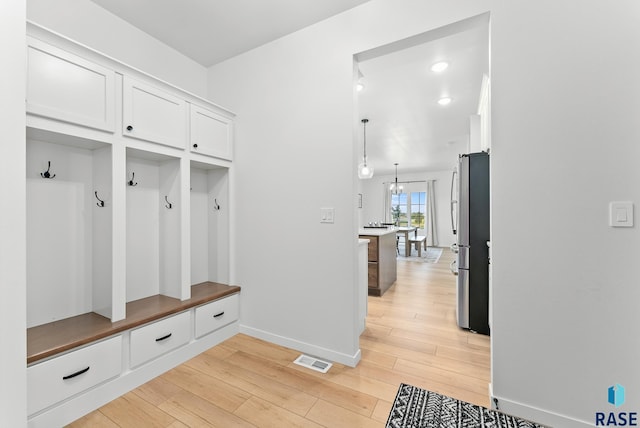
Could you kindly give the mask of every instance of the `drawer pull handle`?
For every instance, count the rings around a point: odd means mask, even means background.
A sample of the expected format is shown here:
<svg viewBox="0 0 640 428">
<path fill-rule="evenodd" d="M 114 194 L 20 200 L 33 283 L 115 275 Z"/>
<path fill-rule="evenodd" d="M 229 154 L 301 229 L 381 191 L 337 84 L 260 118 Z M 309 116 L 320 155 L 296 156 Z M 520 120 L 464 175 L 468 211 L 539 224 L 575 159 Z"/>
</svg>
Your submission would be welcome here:
<svg viewBox="0 0 640 428">
<path fill-rule="evenodd" d="M 67 380 L 76 377 L 85 373 L 90 370 L 90 366 L 86 367 L 86 368 L 72 374 L 65 376 L 63 376 L 62 380 Z"/>
<path fill-rule="evenodd" d="M 167 339 L 171 337 L 172 335 L 172 333 L 170 333 L 162 337 L 155 339 L 156 342 L 159 342 Z"/>
<path fill-rule="evenodd" d="M 223 312 L 225 311 L 221 312 L 215 315 L 212 316 L 215 318 L 217 318 L 223 316 L 225 312 Z"/>
</svg>

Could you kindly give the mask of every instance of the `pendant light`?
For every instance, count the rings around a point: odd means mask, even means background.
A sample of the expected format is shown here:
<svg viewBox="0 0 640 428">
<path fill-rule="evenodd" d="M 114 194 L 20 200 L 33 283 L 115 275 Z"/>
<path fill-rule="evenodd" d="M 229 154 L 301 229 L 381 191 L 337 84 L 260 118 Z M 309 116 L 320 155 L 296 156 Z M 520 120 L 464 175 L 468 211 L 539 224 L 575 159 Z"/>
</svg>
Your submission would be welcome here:
<svg viewBox="0 0 640 428">
<path fill-rule="evenodd" d="M 394 163 L 395 167 L 395 183 L 392 183 L 390 187 L 392 194 L 401 194 L 403 191 L 403 186 L 402 186 L 398 184 L 398 180 L 397 173 L 398 163 Z"/>
<path fill-rule="evenodd" d="M 373 165 L 367 163 L 366 146 L 366 125 L 369 120 L 365 118 L 360 121 L 363 123 L 364 148 L 363 157 L 363 162 L 358 165 L 358 177 L 361 179 L 368 179 L 372 178 L 374 171 Z"/>
</svg>

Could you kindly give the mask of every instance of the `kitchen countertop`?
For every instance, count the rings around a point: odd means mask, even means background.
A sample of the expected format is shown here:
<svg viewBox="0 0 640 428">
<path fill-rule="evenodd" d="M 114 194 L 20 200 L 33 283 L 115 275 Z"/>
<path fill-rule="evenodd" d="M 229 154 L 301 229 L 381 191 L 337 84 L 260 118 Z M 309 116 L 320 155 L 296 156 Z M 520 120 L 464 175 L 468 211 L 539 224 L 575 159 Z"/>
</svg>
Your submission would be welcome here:
<svg viewBox="0 0 640 428">
<path fill-rule="evenodd" d="M 383 229 L 381 228 L 365 228 L 361 227 L 358 232 L 360 236 L 361 235 L 376 236 L 381 236 L 392 233 L 396 233 L 397 229 L 393 227 Z"/>
</svg>

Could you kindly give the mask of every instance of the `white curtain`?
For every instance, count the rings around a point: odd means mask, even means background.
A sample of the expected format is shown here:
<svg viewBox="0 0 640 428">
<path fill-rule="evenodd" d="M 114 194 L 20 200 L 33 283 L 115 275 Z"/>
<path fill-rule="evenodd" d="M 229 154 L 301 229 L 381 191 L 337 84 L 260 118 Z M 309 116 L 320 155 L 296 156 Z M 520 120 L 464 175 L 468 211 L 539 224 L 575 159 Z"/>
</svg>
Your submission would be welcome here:
<svg viewBox="0 0 640 428">
<path fill-rule="evenodd" d="M 427 246 L 438 246 L 437 228 L 436 207 L 436 197 L 435 188 L 436 180 L 427 180 L 427 195 L 426 220 L 425 227 L 427 235 Z"/>
<path fill-rule="evenodd" d="M 389 183 L 382 183 L 383 199 L 383 209 L 384 211 L 383 216 L 384 222 L 388 223 L 392 223 L 394 221 L 391 214 L 391 193 L 389 189 Z"/>
</svg>

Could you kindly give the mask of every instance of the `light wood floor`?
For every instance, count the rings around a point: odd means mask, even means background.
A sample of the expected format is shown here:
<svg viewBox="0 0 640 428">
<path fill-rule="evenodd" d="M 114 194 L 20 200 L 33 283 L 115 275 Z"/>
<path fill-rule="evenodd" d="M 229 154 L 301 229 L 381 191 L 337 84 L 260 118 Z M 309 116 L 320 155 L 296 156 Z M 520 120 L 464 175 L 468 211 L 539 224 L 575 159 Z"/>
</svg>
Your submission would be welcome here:
<svg viewBox="0 0 640 428">
<path fill-rule="evenodd" d="M 455 298 L 454 277 L 448 270 L 454 255 L 445 248 L 438 264 L 398 260 L 398 281 L 381 297 L 369 297 L 367 327 L 360 340 L 362 359 L 356 369 L 337 364 L 325 375 L 292 364 L 299 352 L 278 346 L 241 334 L 234 337 L 95 411 L 74 423 L 72 427 L 226 427 L 383 427 L 400 382 L 407 383 L 484 406 L 489 406 L 488 390 L 490 355 L 489 338 L 459 330 L 455 324 Z"/>
</svg>

